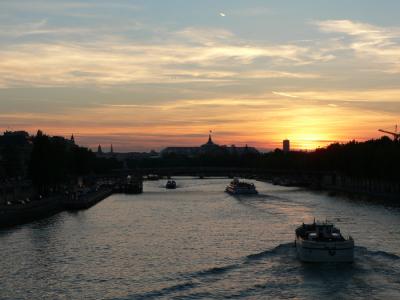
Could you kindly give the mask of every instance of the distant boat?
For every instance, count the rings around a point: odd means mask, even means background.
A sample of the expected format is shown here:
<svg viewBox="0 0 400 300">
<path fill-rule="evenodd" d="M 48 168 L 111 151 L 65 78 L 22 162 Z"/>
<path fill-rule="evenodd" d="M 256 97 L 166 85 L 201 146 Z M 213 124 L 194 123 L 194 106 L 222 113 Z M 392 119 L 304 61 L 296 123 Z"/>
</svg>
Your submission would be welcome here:
<svg viewBox="0 0 400 300">
<path fill-rule="evenodd" d="M 120 182 L 114 185 L 114 192 L 116 193 L 135 194 L 139 194 L 143 192 L 143 179 L 141 176 L 137 177 L 138 176 L 133 177 L 129 175 L 127 177 L 125 182 Z"/>
<path fill-rule="evenodd" d="M 258 193 L 254 184 L 252 183 L 248 183 L 243 181 L 239 181 L 236 177 L 235 179 L 231 181 L 229 185 L 226 187 L 225 191 L 230 194 L 236 195 L 245 194 L 258 194 Z"/>
<path fill-rule="evenodd" d="M 176 182 L 173 180 L 168 180 L 168 182 L 167 182 L 165 187 L 167 188 L 165 189 L 176 189 Z"/>
<path fill-rule="evenodd" d="M 150 174 L 147 176 L 147 180 L 151 181 L 155 181 L 159 180 L 159 175 L 155 174 Z"/>
<path fill-rule="evenodd" d="M 339 229 L 335 227 L 332 223 L 326 222 L 315 222 L 315 219 L 313 224 L 303 224 L 295 230 L 296 239 L 295 241 L 297 254 L 300 260 L 306 262 L 353 262 L 354 258 L 354 240 L 350 236 L 347 240 L 341 234 Z"/>
</svg>

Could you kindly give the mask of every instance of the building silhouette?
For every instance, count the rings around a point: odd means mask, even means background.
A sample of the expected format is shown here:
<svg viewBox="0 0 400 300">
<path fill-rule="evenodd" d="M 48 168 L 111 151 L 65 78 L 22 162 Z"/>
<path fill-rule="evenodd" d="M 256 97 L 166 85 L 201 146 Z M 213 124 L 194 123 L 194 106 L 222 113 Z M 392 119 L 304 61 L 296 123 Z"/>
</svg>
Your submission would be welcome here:
<svg viewBox="0 0 400 300">
<path fill-rule="evenodd" d="M 103 154 L 102 148 L 100 144 L 99 143 L 97 150 L 97 154 L 99 155 Z"/>
<path fill-rule="evenodd" d="M 161 155 L 164 156 L 172 154 L 190 156 L 195 156 L 203 154 L 223 154 L 225 153 L 241 155 L 250 154 L 259 154 L 259 152 L 256 148 L 247 146 L 243 147 L 238 147 L 234 145 L 230 146 L 216 144 L 212 139 L 211 131 L 210 133 L 208 139 L 208 141 L 204 144 L 199 146 L 191 147 L 167 147 L 161 151 Z"/>
<path fill-rule="evenodd" d="M 286 140 L 283 140 L 283 152 L 286 152 L 284 153 L 290 152 L 290 141 L 288 139 L 284 139 Z"/>
</svg>

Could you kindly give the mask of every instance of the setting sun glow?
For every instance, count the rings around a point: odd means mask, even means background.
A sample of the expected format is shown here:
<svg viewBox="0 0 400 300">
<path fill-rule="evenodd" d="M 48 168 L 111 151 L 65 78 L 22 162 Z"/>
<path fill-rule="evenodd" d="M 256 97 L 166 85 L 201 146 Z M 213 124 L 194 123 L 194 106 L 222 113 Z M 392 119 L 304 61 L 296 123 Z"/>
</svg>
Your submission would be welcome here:
<svg viewBox="0 0 400 300">
<path fill-rule="evenodd" d="M 398 123 L 400 114 L 399 87 L 400 62 L 399 25 L 387 23 L 387 19 L 365 18 L 360 21 L 358 13 L 342 15 L 311 13 L 320 6 L 304 2 L 294 10 L 288 10 L 279 2 L 259 5 L 256 9 L 248 10 L 248 2 L 221 1 L 211 7 L 192 0 L 189 7 L 176 9 L 169 1 L 144 1 L 140 4 L 105 2 L 98 6 L 90 2 L 80 5 L 63 1 L 43 1 L 34 10 L 32 5 L 17 5 L 12 1 L 2 3 L 2 12 L 8 16 L 0 21 L 0 130 L 27 130 L 33 134 L 38 128 L 50 134 L 69 136 L 73 133 L 80 144 L 95 148 L 99 144 L 113 144 L 118 151 L 161 149 L 168 146 L 200 145 L 212 128 L 216 141 L 221 144 L 251 145 L 267 151 L 282 146 L 282 139 L 289 138 L 293 149 L 314 149 L 336 141 L 363 140 L 380 137 L 379 128 L 391 128 Z M 291 19 L 290 25 L 282 23 L 282 19 Z M 359 7 L 346 3 L 357 11 Z"/>
</svg>

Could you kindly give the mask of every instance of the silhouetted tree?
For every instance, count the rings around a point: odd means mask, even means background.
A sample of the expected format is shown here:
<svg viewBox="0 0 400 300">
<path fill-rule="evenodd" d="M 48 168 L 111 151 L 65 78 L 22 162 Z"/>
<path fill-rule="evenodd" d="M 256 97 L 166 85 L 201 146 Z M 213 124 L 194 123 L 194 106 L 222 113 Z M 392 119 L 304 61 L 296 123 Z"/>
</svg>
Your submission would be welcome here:
<svg viewBox="0 0 400 300">
<path fill-rule="evenodd" d="M 24 177 L 27 172 L 27 166 L 29 162 L 29 158 L 31 149 L 30 138 L 27 132 L 21 131 L 12 132 L 7 130 L 0 138 L 0 155 L 2 162 L 3 167 L 2 168 L 4 175 L 8 177 Z"/>
</svg>

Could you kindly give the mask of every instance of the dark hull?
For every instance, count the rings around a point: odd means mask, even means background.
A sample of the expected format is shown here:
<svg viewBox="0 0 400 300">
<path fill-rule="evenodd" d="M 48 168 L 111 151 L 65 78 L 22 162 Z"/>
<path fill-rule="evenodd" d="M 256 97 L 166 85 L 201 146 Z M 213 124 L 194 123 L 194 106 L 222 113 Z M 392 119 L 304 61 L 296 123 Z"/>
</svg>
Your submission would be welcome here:
<svg viewBox="0 0 400 300">
<path fill-rule="evenodd" d="M 354 240 L 349 240 L 333 242 L 319 242 L 303 240 L 302 238 L 298 237 L 296 239 L 296 249 L 298 257 L 301 261 L 306 262 L 346 262 L 350 263 L 354 261 Z"/>
<path fill-rule="evenodd" d="M 225 193 L 226 192 L 232 195 L 251 195 L 258 194 L 257 190 L 255 189 L 241 188 L 237 188 L 229 186 L 225 189 Z"/>
<path fill-rule="evenodd" d="M 175 181 L 171 180 L 169 180 L 166 184 L 166 189 L 176 189 L 177 186 Z"/>
</svg>

